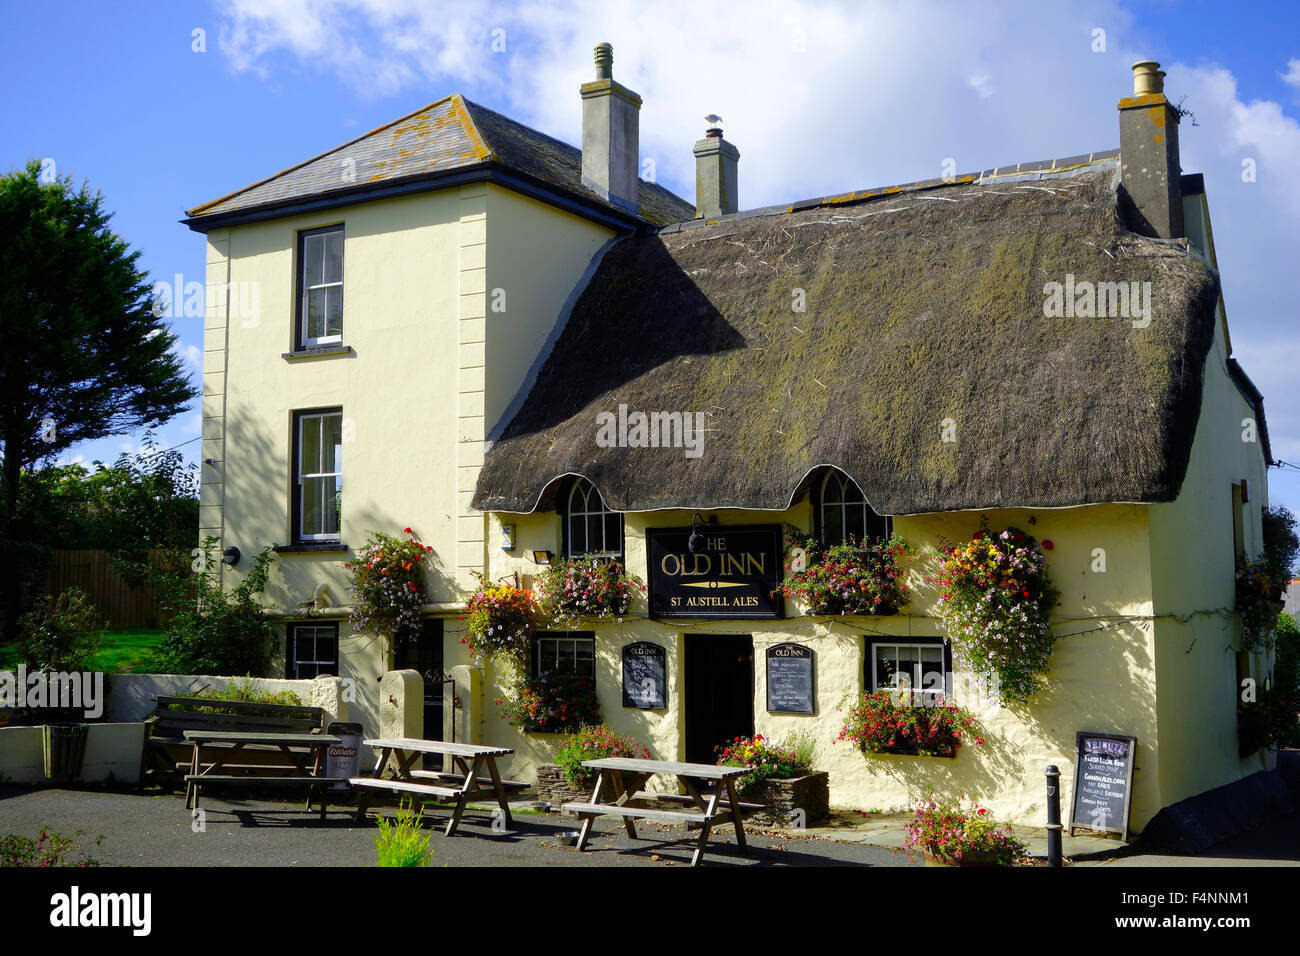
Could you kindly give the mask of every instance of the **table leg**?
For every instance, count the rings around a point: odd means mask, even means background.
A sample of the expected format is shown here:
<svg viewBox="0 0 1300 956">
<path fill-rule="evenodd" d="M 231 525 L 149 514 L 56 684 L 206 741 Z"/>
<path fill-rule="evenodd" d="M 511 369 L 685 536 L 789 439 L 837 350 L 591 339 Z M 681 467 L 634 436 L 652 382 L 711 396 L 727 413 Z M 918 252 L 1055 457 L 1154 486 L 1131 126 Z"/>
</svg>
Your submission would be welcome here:
<svg viewBox="0 0 1300 956">
<path fill-rule="evenodd" d="M 628 790 L 628 784 L 624 779 L 622 772 L 617 770 L 611 770 L 611 775 L 617 797 L 615 801 L 619 806 L 627 801 L 631 795 L 635 795 L 636 789 Z M 624 816 L 622 820 L 628 838 L 634 840 L 638 838 L 633 818 Z"/>
<path fill-rule="evenodd" d="M 445 835 L 449 837 L 454 834 L 463 814 L 468 798 L 468 794 L 476 785 L 477 772 L 483 759 L 476 757 L 469 768 L 456 800 L 456 805 L 445 831 Z"/>
<path fill-rule="evenodd" d="M 713 818 L 716 814 L 722 788 L 715 786 L 705 811 L 706 817 L 701 826 L 701 830 L 697 845 L 692 857 L 691 867 L 698 866 L 705 850 L 711 828 Z"/>
<path fill-rule="evenodd" d="M 486 769 L 495 789 L 498 804 L 504 815 L 505 827 L 513 828 L 513 820 L 504 788 L 501 781 L 494 757 L 489 756 L 485 760 Z"/>
<path fill-rule="evenodd" d="M 583 821 L 576 847 L 577 851 L 582 851 L 586 844 L 594 824 L 596 814 L 585 814 L 581 816 Z M 599 803 L 600 794 L 603 788 L 605 780 L 604 771 L 599 771 L 590 803 L 595 804 Z"/>
<path fill-rule="evenodd" d="M 200 751 L 200 745 L 196 740 L 194 743 L 194 751 L 192 759 L 191 775 L 196 776 L 201 772 Z M 186 784 L 186 809 L 193 808 L 192 802 L 195 789 L 195 782 L 192 780 Z"/>
<path fill-rule="evenodd" d="M 729 805 L 738 845 L 743 856 L 748 854 L 747 845 L 739 802 L 736 791 L 735 778 L 727 778 L 724 782 L 726 787 Z M 715 786 L 715 790 L 721 789 Z"/>
</svg>

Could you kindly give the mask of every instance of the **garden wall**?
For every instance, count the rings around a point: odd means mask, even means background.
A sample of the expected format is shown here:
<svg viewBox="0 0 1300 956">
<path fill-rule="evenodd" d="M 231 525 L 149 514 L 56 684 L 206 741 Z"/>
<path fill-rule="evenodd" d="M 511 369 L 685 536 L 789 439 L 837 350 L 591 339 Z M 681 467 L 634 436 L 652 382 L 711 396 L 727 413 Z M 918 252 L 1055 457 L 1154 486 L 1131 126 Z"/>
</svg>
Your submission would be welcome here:
<svg viewBox="0 0 1300 956">
<path fill-rule="evenodd" d="M 89 724 L 85 753 L 78 783 L 99 783 L 104 782 L 133 785 L 139 782 L 143 749 L 144 725 L 138 722 Z M 43 728 L 39 726 L 0 728 L 0 777 L 5 783 L 46 784 L 43 751 Z"/>
<path fill-rule="evenodd" d="M 196 675 L 131 674 L 115 674 L 108 677 L 108 699 L 105 713 L 109 721 L 143 721 L 154 713 L 157 696 L 177 696 L 196 692 L 205 688 L 221 691 L 233 681 L 245 681 L 249 678 Z M 325 676 L 310 680 L 294 680 L 263 678 L 252 678 L 254 689 L 263 692 L 293 691 L 308 706 L 321 706 L 328 712 L 330 720 L 349 720 L 349 694 L 340 677 Z"/>
</svg>

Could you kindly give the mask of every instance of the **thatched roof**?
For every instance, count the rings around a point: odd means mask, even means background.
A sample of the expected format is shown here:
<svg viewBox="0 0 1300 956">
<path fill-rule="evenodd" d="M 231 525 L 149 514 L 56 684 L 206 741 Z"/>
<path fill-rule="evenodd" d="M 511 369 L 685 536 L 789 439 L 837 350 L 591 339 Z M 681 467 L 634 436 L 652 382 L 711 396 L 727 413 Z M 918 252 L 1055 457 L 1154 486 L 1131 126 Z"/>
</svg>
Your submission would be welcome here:
<svg viewBox="0 0 1300 956">
<path fill-rule="evenodd" d="M 905 193 L 869 194 L 662 230 L 621 240 L 608 251 L 574 309 L 525 401 L 486 456 L 473 503 L 480 510 L 523 512 L 534 510 L 550 482 L 566 473 L 587 476 L 614 510 L 787 508 L 811 469 L 833 464 L 854 478 L 878 513 L 899 514 L 999 507 L 1172 500 L 1183 479 L 1199 414 L 1205 358 L 1213 340 L 1218 276 L 1182 242 L 1143 238 L 1129 233 L 1118 219 L 1114 162 L 1110 159 L 1066 176 L 932 186 Z M 704 454 L 690 459 L 681 449 L 598 447 L 596 417 L 623 404 L 632 410 L 706 411 Z M 1136 329 L 1128 318 L 1052 318 L 1044 315 L 1044 285 L 1070 275 L 1091 282 L 1151 282 L 1151 325 Z M 792 310 L 797 288 L 805 292 L 806 312 Z M 943 440 L 945 418 L 956 428 Z"/>
<path fill-rule="evenodd" d="M 187 224 L 201 232 L 234 219 L 248 220 L 286 214 L 305 203 L 357 202 L 373 196 L 390 196 L 397 187 L 413 191 L 463 180 L 468 174 L 508 173 L 630 220 L 662 225 L 693 218 L 694 206 L 655 183 L 640 181 L 638 216 L 630 217 L 581 184 L 581 150 L 479 105 L 455 93 L 351 141 L 227 195 L 189 210 Z"/>
</svg>

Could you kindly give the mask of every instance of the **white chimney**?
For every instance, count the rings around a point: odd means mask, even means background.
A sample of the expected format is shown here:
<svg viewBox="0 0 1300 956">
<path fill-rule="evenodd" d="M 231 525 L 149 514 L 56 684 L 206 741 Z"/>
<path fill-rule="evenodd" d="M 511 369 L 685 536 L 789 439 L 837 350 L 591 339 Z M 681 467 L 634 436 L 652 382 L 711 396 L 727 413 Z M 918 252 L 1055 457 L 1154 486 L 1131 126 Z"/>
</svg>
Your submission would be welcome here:
<svg viewBox="0 0 1300 956">
<path fill-rule="evenodd" d="M 582 183 L 610 203 L 629 212 L 636 213 L 638 206 L 639 120 L 640 96 L 612 80 L 612 44 L 600 43 L 595 48 L 597 79 L 580 87 L 583 102 Z"/>
</svg>

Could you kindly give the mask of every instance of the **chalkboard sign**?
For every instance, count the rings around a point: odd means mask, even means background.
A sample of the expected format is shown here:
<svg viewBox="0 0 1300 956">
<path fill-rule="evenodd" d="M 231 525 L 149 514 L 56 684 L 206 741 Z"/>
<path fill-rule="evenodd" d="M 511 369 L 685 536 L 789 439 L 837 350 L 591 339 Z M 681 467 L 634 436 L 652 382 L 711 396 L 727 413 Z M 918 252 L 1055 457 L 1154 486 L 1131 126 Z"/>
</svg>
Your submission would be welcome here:
<svg viewBox="0 0 1300 956">
<path fill-rule="evenodd" d="M 1100 832 L 1116 832 L 1126 843 L 1137 740 L 1135 737 L 1100 733 L 1077 732 L 1075 761 L 1075 777 L 1070 826 L 1070 835 L 1078 827 Z"/>
<path fill-rule="evenodd" d="M 775 713 L 793 713 L 814 714 L 813 653 L 810 648 L 796 644 L 786 643 L 767 648 L 767 711 Z"/>
<path fill-rule="evenodd" d="M 623 706 L 644 709 L 666 708 L 666 653 L 662 646 L 648 642 L 637 642 L 624 646 L 622 653 L 622 682 Z"/>
</svg>

